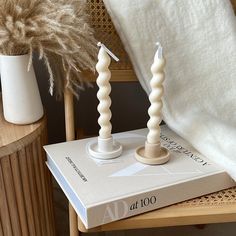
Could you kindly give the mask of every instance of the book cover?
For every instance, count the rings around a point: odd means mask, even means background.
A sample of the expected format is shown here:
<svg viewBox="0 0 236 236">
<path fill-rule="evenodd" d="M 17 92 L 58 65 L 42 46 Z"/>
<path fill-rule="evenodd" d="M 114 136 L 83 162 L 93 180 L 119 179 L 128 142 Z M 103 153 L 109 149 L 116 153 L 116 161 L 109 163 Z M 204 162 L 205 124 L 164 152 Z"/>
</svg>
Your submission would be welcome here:
<svg viewBox="0 0 236 236">
<path fill-rule="evenodd" d="M 134 152 L 137 147 L 144 144 L 148 130 L 143 129 L 114 134 L 113 137 L 123 145 L 123 152 L 121 156 L 115 159 L 107 160 L 100 160 L 90 157 L 87 150 L 88 145 L 93 142 L 95 138 L 86 139 L 44 146 L 47 154 L 47 165 L 77 213 L 80 217 L 86 228 L 90 228 L 159 208 L 216 191 L 234 186 L 236 184 L 223 169 L 199 153 L 189 144 L 166 126 L 161 126 L 161 144 L 170 151 L 170 161 L 163 165 L 153 166 L 145 165 L 136 161 Z"/>
</svg>

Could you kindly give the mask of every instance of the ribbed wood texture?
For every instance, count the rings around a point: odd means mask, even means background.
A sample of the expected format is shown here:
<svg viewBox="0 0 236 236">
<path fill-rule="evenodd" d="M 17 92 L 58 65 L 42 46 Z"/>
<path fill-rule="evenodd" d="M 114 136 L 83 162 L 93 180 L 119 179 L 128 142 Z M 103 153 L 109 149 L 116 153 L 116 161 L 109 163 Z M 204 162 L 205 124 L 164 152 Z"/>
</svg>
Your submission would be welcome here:
<svg viewBox="0 0 236 236">
<path fill-rule="evenodd" d="M 32 125 L 22 126 L 18 126 L 5 122 L 2 116 L 2 112 L 0 109 L 0 130 L 1 134 L 0 145 L 0 236 L 55 236 L 54 217 L 52 202 L 52 187 L 51 178 L 45 164 L 46 157 L 42 147 L 47 142 L 46 127 L 46 120 L 45 118 Z"/>
</svg>

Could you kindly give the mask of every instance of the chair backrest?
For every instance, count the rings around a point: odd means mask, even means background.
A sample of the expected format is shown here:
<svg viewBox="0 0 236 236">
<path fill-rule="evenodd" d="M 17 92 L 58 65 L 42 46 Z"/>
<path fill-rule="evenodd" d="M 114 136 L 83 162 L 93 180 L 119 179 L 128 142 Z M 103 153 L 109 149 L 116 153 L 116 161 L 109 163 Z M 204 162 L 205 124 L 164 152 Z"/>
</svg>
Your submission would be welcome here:
<svg viewBox="0 0 236 236">
<path fill-rule="evenodd" d="M 137 79 L 132 68 L 129 58 L 124 49 L 120 39 L 105 8 L 102 0 L 88 0 L 88 10 L 90 17 L 91 15 L 90 21 L 92 26 L 94 27 L 96 38 L 100 41 L 107 45 L 120 59 L 119 63 L 112 63 L 110 68 L 112 71 L 112 76 L 111 80 L 115 82 L 123 81 L 137 81 Z M 66 140 L 69 141 L 75 139 L 74 114 L 74 109 L 73 96 L 71 92 L 66 88 L 64 94 L 65 116 Z M 70 227 L 71 235 L 77 235 L 78 226 L 78 222 L 76 213 L 71 205 L 69 205 L 70 219 Z M 95 82 L 95 76 L 91 73 L 85 73 L 85 77 Z M 235 10 L 236 12 L 236 0 L 231 0 Z"/>
<path fill-rule="evenodd" d="M 88 0 L 88 10 L 90 18 L 90 23 L 94 29 L 96 38 L 102 42 L 114 52 L 120 59 L 119 63 L 113 62 L 111 64 L 110 69 L 112 72 L 111 82 L 121 82 L 138 81 L 133 70 L 131 63 L 127 54 L 125 51 L 121 41 L 115 29 L 110 17 L 107 12 L 104 5 L 103 0 Z M 65 108 L 66 137 L 67 140 L 72 140 L 75 138 L 74 121 L 73 96 L 68 90 L 65 90 L 64 96 Z M 85 72 L 84 76 L 91 81 L 95 81 L 96 77 L 97 76 L 92 73 Z M 236 12 L 236 0 L 231 0 L 233 7 Z"/>
<path fill-rule="evenodd" d="M 103 2 L 103 0 L 88 0 L 88 10 L 90 18 L 90 23 L 94 29 L 96 38 L 107 46 L 118 56 L 120 60 L 119 63 L 112 61 L 110 68 L 112 71 L 112 75 L 111 82 L 121 82 L 138 81 L 133 70 L 132 65 L 126 52 L 125 51 L 119 36 L 118 35 L 113 24 L 109 15 L 107 12 Z M 93 73 L 85 73 L 85 76 L 89 79 L 93 81 L 97 78 Z M 233 6 L 236 13 L 236 0 L 230 0 Z"/>
</svg>

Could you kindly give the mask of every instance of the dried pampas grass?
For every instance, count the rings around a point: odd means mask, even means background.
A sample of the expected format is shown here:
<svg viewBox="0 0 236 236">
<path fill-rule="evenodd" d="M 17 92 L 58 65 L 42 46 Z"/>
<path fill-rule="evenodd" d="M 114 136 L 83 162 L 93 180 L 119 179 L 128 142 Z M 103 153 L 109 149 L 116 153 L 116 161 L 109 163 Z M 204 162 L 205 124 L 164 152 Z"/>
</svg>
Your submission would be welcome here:
<svg viewBox="0 0 236 236">
<path fill-rule="evenodd" d="M 50 93 L 54 85 L 54 79 L 57 93 L 60 97 L 64 89 L 64 79 L 66 79 L 68 87 L 77 95 L 78 88 L 83 88 L 85 82 L 81 76 L 81 71 L 87 69 L 94 70 L 96 59 L 97 50 L 96 43 L 92 30 L 87 23 L 86 8 L 86 0 L 0 0 L 0 54 L 9 55 L 18 55 L 30 53 L 30 63 L 32 63 L 32 56 L 33 52 L 38 52 L 39 58 L 44 60 L 50 75 Z"/>
</svg>

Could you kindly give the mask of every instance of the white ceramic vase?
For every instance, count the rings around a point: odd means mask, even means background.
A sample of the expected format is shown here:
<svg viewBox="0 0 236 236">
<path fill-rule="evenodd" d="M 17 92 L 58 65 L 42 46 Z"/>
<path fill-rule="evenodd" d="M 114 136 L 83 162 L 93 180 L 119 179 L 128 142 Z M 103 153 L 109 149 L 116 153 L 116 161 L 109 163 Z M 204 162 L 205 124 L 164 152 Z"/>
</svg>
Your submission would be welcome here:
<svg viewBox="0 0 236 236">
<path fill-rule="evenodd" d="M 34 70 L 32 65 L 29 71 L 27 69 L 29 61 L 29 55 L 25 54 L 27 55 L 11 56 L 0 55 L 0 68 L 2 91 L 2 95 L 3 109 L 4 117 L 8 122 L 16 124 L 28 124 L 33 123 L 40 119 L 43 115 L 43 108 Z"/>
</svg>

